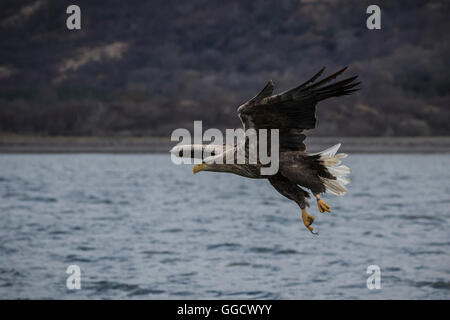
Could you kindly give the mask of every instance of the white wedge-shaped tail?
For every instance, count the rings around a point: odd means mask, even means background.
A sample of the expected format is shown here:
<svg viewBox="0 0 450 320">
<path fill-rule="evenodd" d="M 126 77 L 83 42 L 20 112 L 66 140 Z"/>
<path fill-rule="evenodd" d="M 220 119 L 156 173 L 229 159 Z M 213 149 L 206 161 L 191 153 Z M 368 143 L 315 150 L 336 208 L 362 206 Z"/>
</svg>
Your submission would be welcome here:
<svg viewBox="0 0 450 320">
<path fill-rule="evenodd" d="M 347 190 L 345 186 L 351 181 L 347 176 L 351 171 L 349 167 L 341 164 L 341 159 L 347 158 L 347 154 L 342 153 L 336 154 L 341 145 L 340 143 L 320 152 L 313 155 L 320 155 L 320 160 L 327 169 L 329 173 L 333 175 L 337 179 L 320 178 L 324 184 L 327 192 L 336 195 L 342 195 L 346 194 Z"/>
</svg>

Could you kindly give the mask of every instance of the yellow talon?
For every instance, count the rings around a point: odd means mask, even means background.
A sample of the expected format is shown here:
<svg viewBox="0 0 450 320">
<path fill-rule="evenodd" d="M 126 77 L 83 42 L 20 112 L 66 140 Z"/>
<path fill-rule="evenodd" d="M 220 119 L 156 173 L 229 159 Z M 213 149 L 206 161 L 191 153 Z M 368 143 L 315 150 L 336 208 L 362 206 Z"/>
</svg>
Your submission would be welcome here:
<svg viewBox="0 0 450 320">
<path fill-rule="evenodd" d="M 324 211 L 331 212 L 330 206 L 324 201 L 320 199 L 317 201 L 318 207 L 320 212 L 323 213 Z"/>
<path fill-rule="evenodd" d="M 310 215 L 306 212 L 306 209 L 302 209 L 302 219 L 304 223 L 304 224 L 309 231 L 314 234 L 319 234 L 313 231 L 314 229 L 310 226 L 313 222 L 314 221 L 314 217 Z"/>
</svg>

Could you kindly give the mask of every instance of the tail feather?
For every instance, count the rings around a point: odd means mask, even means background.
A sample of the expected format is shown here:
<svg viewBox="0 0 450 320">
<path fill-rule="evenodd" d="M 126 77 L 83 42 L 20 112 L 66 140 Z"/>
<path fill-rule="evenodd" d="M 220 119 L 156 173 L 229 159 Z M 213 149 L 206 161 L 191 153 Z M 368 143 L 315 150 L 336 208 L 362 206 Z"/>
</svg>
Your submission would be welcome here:
<svg viewBox="0 0 450 320">
<path fill-rule="evenodd" d="M 341 145 L 340 143 L 333 146 L 322 151 L 317 153 L 311 154 L 311 156 L 316 155 L 320 155 L 326 157 L 326 156 L 331 158 L 332 156 L 333 158 L 340 147 Z"/>
<path fill-rule="evenodd" d="M 344 185 L 340 184 L 338 180 L 334 180 L 326 178 L 321 178 L 321 179 L 324 184 L 326 188 L 326 192 L 336 195 L 342 195 L 346 194 L 347 190 Z"/>
<path fill-rule="evenodd" d="M 349 167 L 341 164 L 341 159 L 347 158 L 347 154 L 343 153 L 336 154 L 341 145 L 342 144 L 337 144 L 321 152 L 314 154 L 320 156 L 319 161 L 325 166 L 328 171 L 335 179 L 320 177 L 321 180 L 326 188 L 326 192 L 336 195 L 343 195 L 347 192 L 346 185 L 351 182 L 347 176 L 351 171 Z"/>
<path fill-rule="evenodd" d="M 346 177 L 337 177 L 336 180 L 337 182 L 338 180 L 339 184 L 343 185 L 344 186 L 350 183 L 350 179 Z"/>
<path fill-rule="evenodd" d="M 347 157 L 348 155 L 344 153 L 338 153 L 340 154 L 336 154 L 335 157 L 339 159 L 343 159 Z"/>
<path fill-rule="evenodd" d="M 351 169 L 344 165 L 339 165 L 341 166 L 331 166 L 327 167 L 328 171 L 334 176 L 337 177 L 344 176 L 350 173 L 351 173 Z"/>
<path fill-rule="evenodd" d="M 338 159 L 340 158 L 335 157 L 333 158 L 329 158 L 322 160 L 321 161 L 324 166 L 328 167 L 337 166 L 341 164 L 341 160 Z"/>
</svg>

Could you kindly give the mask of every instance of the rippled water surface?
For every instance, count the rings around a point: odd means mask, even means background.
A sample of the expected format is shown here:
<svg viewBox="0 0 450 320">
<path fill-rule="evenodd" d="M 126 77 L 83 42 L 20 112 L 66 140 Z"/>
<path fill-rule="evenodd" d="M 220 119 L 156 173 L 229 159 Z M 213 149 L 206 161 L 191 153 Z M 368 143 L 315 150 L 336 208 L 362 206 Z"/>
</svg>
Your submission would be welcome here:
<svg viewBox="0 0 450 320">
<path fill-rule="evenodd" d="M 167 155 L 82 155 L 0 155 L 0 298 L 61 298 L 65 299 L 108 298 L 158 299 L 167 298 L 216 298 L 231 299 L 248 298 L 317 299 L 450 298 L 450 186 L 450 155 L 352 155 L 345 161 L 353 170 L 349 193 L 344 197 L 326 196 L 326 201 L 332 208 L 332 214 L 319 214 L 314 201 L 308 211 L 316 217 L 315 228 L 321 234 L 315 237 L 301 224 L 299 206 L 279 195 L 265 180 L 251 180 L 232 175 L 201 172 L 194 177 L 191 166 L 174 166 Z M 66 288 L 66 268 L 73 263 L 81 268 L 81 290 L 71 291 Z M 368 290 L 366 286 L 366 268 L 373 263 L 381 268 L 381 290 Z"/>
</svg>

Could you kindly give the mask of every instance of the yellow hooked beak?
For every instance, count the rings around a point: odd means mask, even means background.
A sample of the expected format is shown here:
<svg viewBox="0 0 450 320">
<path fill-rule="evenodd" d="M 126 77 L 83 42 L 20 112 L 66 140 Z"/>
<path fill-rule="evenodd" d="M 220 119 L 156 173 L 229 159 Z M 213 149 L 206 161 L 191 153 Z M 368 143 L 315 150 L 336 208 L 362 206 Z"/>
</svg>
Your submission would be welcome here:
<svg viewBox="0 0 450 320">
<path fill-rule="evenodd" d="M 201 171 L 206 170 L 207 165 L 202 163 L 200 164 L 195 165 L 193 169 L 193 173 L 196 174 L 196 173 Z"/>
</svg>

